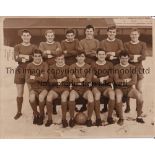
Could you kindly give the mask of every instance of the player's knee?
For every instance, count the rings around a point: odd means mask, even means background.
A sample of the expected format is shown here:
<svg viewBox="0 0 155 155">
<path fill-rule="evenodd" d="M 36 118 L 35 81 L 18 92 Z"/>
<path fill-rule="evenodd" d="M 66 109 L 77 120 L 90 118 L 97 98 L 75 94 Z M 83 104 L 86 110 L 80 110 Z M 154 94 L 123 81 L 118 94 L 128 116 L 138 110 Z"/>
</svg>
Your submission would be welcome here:
<svg viewBox="0 0 155 155">
<path fill-rule="evenodd" d="M 61 96 L 61 100 L 65 100 L 66 101 L 69 95 L 69 93 L 70 92 L 66 91 L 64 92 L 63 92 Z"/>
<path fill-rule="evenodd" d="M 35 94 L 30 94 L 29 99 L 29 100 L 31 103 L 35 102 L 36 96 L 35 98 Z"/>
<path fill-rule="evenodd" d="M 118 102 L 122 101 L 123 95 L 120 91 L 115 91 L 116 101 Z"/>
<path fill-rule="evenodd" d="M 43 95 L 39 95 L 39 102 L 44 102 L 45 98 L 45 96 Z"/>
<path fill-rule="evenodd" d="M 64 95 L 61 96 L 61 101 L 63 102 L 67 102 L 67 100 L 68 96 Z"/>
<path fill-rule="evenodd" d="M 115 100 L 115 92 L 114 91 L 110 91 L 109 94 L 110 101 L 111 100 Z"/>
<path fill-rule="evenodd" d="M 87 98 L 88 96 L 88 102 L 94 102 L 94 98 L 92 92 L 90 91 L 89 90 L 88 94 Z"/>
<path fill-rule="evenodd" d="M 101 93 L 99 91 L 98 93 L 94 93 L 94 98 L 96 101 L 100 100 L 101 97 Z"/>
<path fill-rule="evenodd" d="M 70 94 L 69 99 L 71 101 L 75 101 L 76 97 L 75 92 L 72 91 Z"/>
<path fill-rule="evenodd" d="M 116 102 L 118 103 L 122 102 L 122 97 L 124 97 L 120 94 L 117 94 L 116 97 Z"/>
<path fill-rule="evenodd" d="M 49 96 L 48 94 L 46 101 L 48 102 L 52 102 L 53 98 L 54 97 L 50 94 Z"/>
</svg>

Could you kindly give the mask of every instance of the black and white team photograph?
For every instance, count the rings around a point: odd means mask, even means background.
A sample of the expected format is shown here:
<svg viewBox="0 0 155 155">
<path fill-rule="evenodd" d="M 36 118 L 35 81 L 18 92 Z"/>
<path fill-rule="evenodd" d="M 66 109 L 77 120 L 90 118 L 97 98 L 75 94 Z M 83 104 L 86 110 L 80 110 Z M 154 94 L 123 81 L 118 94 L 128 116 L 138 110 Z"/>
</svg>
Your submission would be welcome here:
<svg viewBox="0 0 155 155">
<path fill-rule="evenodd" d="M 0 117 L 1 131 L 0 138 L 97 138 L 108 138 L 149 137 L 153 137 L 154 131 L 154 117 L 153 108 L 154 96 L 153 51 L 153 30 L 155 26 L 151 17 L 116 17 L 32 17 L 0 17 L 1 53 L 0 52 L 1 69 L 1 76 Z"/>
</svg>

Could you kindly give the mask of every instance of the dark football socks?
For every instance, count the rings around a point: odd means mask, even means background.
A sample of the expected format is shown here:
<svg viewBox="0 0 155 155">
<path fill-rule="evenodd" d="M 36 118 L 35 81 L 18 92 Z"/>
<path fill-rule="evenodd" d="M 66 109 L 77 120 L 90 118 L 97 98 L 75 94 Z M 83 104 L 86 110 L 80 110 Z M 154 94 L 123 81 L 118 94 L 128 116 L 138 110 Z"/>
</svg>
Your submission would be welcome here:
<svg viewBox="0 0 155 155">
<path fill-rule="evenodd" d="M 67 102 L 62 102 L 61 105 L 62 115 L 62 119 L 65 120 L 66 119 L 67 107 Z"/>
<path fill-rule="evenodd" d="M 115 106 L 115 100 L 109 100 L 108 107 L 108 118 L 112 118 L 112 114 Z"/>
<path fill-rule="evenodd" d="M 75 105 L 75 101 L 69 101 L 69 102 L 68 106 L 69 104 L 69 108 L 70 118 L 74 118 Z"/>
<path fill-rule="evenodd" d="M 16 98 L 17 104 L 17 113 L 14 118 L 15 120 L 19 119 L 22 115 L 21 111 L 22 109 L 23 97 L 18 97 Z"/>
<path fill-rule="evenodd" d="M 100 116 L 100 101 L 95 101 L 94 109 L 95 109 L 96 118 L 98 119 L 102 118 Z"/>
<path fill-rule="evenodd" d="M 94 102 L 88 102 L 88 120 L 90 120 L 92 116 L 94 108 Z"/>
<path fill-rule="evenodd" d="M 48 115 L 48 120 L 52 120 L 52 116 L 53 108 L 53 104 L 50 102 L 46 102 L 47 113 Z"/>
</svg>

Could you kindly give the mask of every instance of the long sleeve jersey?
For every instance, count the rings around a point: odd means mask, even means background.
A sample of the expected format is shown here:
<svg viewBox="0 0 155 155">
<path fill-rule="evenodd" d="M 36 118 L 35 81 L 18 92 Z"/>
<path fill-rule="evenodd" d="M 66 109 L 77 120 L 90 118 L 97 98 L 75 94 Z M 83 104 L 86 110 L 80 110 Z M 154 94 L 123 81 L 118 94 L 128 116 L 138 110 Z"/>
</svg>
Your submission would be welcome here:
<svg viewBox="0 0 155 155">
<path fill-rule="evenodd" d="M 30 46 L 25 46 L 21 44 L 17 44 L 14 48 L 14 58 L 16 62 L 18 62 L 19 65 L 25 65 L 25 66 L 30 62 L 33 60 L 32 57 L 33 51 L 38 48 L 34 45 L 32 44 L 28 45 Z M 20 55 L 24 55 L 29 57 L 29 60 L 25 62 L 22 61 L 22 56 Z"/>
<path fill-rule="evenodd" d="M 69 66 L 67 65 L 62 66 L 64 67 L 60 67 L 55 64 L 53 66 L 52 64 L 49 68 L 49 72 L 48 70 L 49 74 L 49 79 L 50 87 L 58 86 L 62 87 L 66 87 L 69 86 Z M 59 84 L 57 80 L 59 79 L 63 79 L 61 78 L 66 78 L 66 80 L 65 80 Z"/>
<path fill-rule="evenodd" d="M 113 71 L 114 75 L 114 80 L 116 87 L 130 87 L 136 84 L 137 80 L 137 76 L 136 72 L 135 67 L 134 65 L 130 64 L 129 65 L 125 67 L 119 64 L 118 63 L 115 67 L 114 65 L 114 73 Z M 132 79 L 128 82 L 125 82 L 125 79 Z"/>
<path fill-rule="evenodd" d="M 91 51 L 96 51 L 97 49 L 98 47 L 99 49 L 99 41 L 98 40 L 93 38 L 94 39 L 85 39 L 87 38 L 80 40 L 79 45 L 79 50 L 84 50 L 87 56 L 91 56 Z"/>
<path fill-rule="evenodd" d="M 146 44 L 147 43 L 140 41 L 136 44 L 132 44 L 134 43 L 128 42 L 124 43 L 124 45 L 125 51 L 126 49 L 129 54 L 132 61 L 134 57 L 134 55 L 140 55 L 140 58 L 139 56 L 137 64 L 142 64 L 142 61 L 145 60 L 146 56 L 146 47 L 147 49 Z"/>
<path fill-rule="evenodd" d="M 51 44 L 46 43 L 48 42 L 41 42 L 39 46 L 39 48 L 43 53 L 43 57 L 46 62 L 50 65 L 53 65 L 55 61 L 54 62 L 54 58 L 58 55 L 62 53 L 61 46 L 59 42 L 54 42 Z M 54 56 L 51 58 L 47 57 L 50 55 Z M 49 53 L 44 52 L 46 51 L 48 50 L 51 52 Z"/>
<path fill-rule="evenodd" d="M 111 62 L 105 61 L 107 62 L 103 65 L 100 65 L 95 62 L 92 66 L 93 74 L 93 81 L 94 85 L 97 84 L 101 85 L 99 84 L 101 84 L 100 82 L 100 78 L 103 77 L 107 77 L 108 75 L 108 79 L 104 81 L 103 85 L 110 85 L 113 81 L 113 64 Z"/>
<path fill-rule="evenodd" d="M 82 67 L 80 67 L 75 63 L 76 64 L 72 64 L 69 68 L 69 80 L 71 83 L 72 84 L 76 86 L 80 86 L 79 87 L 83 86 L 83 82 L 80 82 L 80 78 L 85 78 L 84 82 L 86 86 L 91 82 L 92 82 L 92 69 L 90 65 L 85 63 Z"/>
<path fill-rule="evenodd" d="M 29 63 L 27 66 L 26 71 L 26 82 L 30 84 L 32 89 L 34 90 L 41 89 L 47 89 L 48 87 L 47 80 L 48 82 L 48 66 L 46 62 L 43 62 L 39 65 L 37 65 L 32 62 L 33 63 Z M 31 76 L 35 76 L 34 80 L 33 78 L 32 80 Z"/>
<path fill-rule="evenodd" d="M 62 51 L 65 51 L 66 49 L 67 53 L 65 54 L 65 58 L 66 57 L 76 56 L 78 49 L 79 44 L 79 40 L 78 39 L 74 39 L 74 41 L 70 42 L 69 42 L 65 40 L 62 41 L 61 44 Z"/>
</svg>

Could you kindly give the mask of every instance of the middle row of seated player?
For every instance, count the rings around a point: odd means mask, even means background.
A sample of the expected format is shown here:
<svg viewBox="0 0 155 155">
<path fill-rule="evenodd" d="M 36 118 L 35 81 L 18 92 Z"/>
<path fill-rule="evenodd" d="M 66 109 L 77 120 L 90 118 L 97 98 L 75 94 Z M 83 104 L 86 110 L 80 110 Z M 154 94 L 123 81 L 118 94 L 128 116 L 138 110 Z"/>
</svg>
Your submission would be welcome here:
<svg viewBox="0 0 155 155">
<path fill-rule="evenodd" d="M 122 104 L 122 99 L 124 95 L 131 98 L 135 98 L 137 102 L 137 116 L 136 121 L 140 123 L 144 123 L 144 122 L 141 116 L 142 112 L 143 99 L 141 94 L 138 90 L 134 88 L 137 78 L 137 74 L 131 71 L 135 69 L 135 66 L 129 64 L 129 55 L 126 51 L 122 51 L 119 56 L 120 60 L 120 64 L 115 65 L 113 70 L 118 70 L 113 75 L 108 72 L 98 72 L 98 70 L 108 70 L 113 69 L 112 63 L 106 61 L 106 54 L 104 50 L 98 48 L 96 56 L 98 60 L 91 66 L 85 62 L 86 57 L 84 52 L 78 52 L 76 58 L 77 62 L 69 66 L 65 64 L 65 60 L 63 54 L 56 56 L 55 61 L 56 63 L 48 68 L 47 63 L 42 61 L 42 52 L 39 50 L 35 50 L 33 54 L 33 62 L 27 65 L 26 79 L 27 83 L 31 85 L 29 100 L 34 114 L 33 124 L 42 125 L 44 120 L 44 105 L 46 105 L 48 117 L 48 119 L 45 126 L 49 126 L 53 123 L 52 116 L 52 112 L 53 100 L 60 96 L 61 100 L 62 118 L 62 123 L 63 127 L 68 127 L 68 121 L 66 120 L 67 106 L 69 107 L 70 120 L 69 121 L 69 126 L 72 127 L 75 125 L 74 115 L 75 109 L 75 100 L 81 96 L 88 101 L 87 110 L 87 119 L 86 124 L 88 127 L 92 126 L 92 122 L 91 118 L 94 110 L 96 115 L 96 120 L 95 124 L 98 126 L 102 125 L 102 121 L 100 115 L 100 100 L 101 94 L 109 98 L 108 113 L 107 122 L 112 125 L 114 122 L 112 115 L 115 107 L 119 118 L 117 124 L 122 125 L 124 121 L 123 117 Z M 90 82 L 96 82 L 102 84 L 100 85 L 92 86 Z M 74 85 L 71 86 L 65 85 L 66 80 L 70 82 Z M 39 113 L 37 110 L 37 97 L 39 101 Z M 113 81 L 113 77 L 115 83 L 114 87 L 110 84 L 114 82 Z M 49 85 L 42 83 L 49 81 Z M 86 82 L 87 85 L 82 86 L 83 82 Z M 70 72 L 70 70 L 75 70 L 78 72 Z M 64 71 L 69 69 L 69 73 Z M 91 69 L 94 72 L 90 72 Z M 122 70 L 126 70 L 123 73 Z"/>
</svg>

